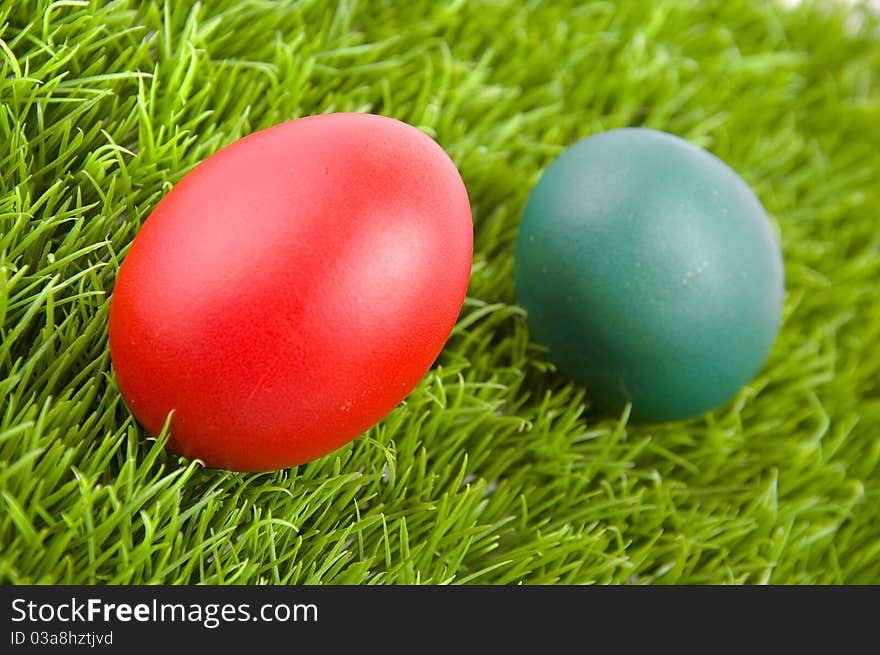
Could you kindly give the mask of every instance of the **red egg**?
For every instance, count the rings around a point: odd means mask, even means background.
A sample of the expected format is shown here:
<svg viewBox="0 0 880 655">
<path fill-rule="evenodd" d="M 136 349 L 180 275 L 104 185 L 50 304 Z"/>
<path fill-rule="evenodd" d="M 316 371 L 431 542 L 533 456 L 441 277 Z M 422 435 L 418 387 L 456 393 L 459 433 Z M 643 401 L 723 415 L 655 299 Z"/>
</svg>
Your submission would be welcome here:
<svg viewBox="0 0 880 655">
<path fill-rule="evenodd" d="M 182 455 L 203 460 L 206 465 L 244 471 L 275 470 L 310 461 L 349 442 L 385 416 L 413 389 L 437 358 L 460 313 L 469 280 L 473 231 L 467 192 L 454 164 L 438 144 L 411 125 L 377 115 L 340 113 L 297 119 L 250 135 L 217 152 L 194 169 L 159 203 L 136 237 L 120 269 L 110 306 L 109 335 L 111 357 L 121 391 L 132 413 L 150 434 L 158 435 L 171 411 L 169 447 Z"/>
</svg>

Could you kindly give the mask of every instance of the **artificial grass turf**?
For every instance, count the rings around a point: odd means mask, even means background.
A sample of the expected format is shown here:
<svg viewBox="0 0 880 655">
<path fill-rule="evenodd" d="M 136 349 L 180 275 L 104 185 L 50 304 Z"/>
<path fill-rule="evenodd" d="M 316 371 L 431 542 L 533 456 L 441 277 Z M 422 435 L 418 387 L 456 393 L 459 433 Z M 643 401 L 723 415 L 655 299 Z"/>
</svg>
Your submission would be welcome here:
<svg viewBox="0 0 880 655">
<path fill-rule="evenodd" d="M 7 2 L 0 9 L 0 448 L 0 581 L 8 583 L 767 583 L 880 583 L 880 309 L 876 300 L 880 271 L 880 20 L 817 1 L 790 11 L 770 2 L 675 0 L 635 2 L 209 2 Z M 457 327 L 433 369 L 398 409 L 365 435 L 331 455 L 289 471 L 255 475 L 209 470 L 170 454 L 135 425 L 116 388 L 106 342 L 108 304 L 118 264 L 139 227 L 161 196 L 200 160 L 242 135 L 296 116 L 340 110 L 382 113 L 422 127 L 452 155 L 469 189 L 475 222 L 475 254 L 469 294 Z M 530 342 L 522 311 L 513 304 L 512 247 L 527 192 L 552 158 L 579 137 L 623 125 L 646 125 L 688 138 L 726 160 L 754 187 L 778 228 L 786 262 L 787 296 L 783 328 L 765 369 L 736 399 L 703 418 L 661 425 L 637 425 L 591 408 L 589 394 L 553 373 L 542 350 Z"/>
</svg>

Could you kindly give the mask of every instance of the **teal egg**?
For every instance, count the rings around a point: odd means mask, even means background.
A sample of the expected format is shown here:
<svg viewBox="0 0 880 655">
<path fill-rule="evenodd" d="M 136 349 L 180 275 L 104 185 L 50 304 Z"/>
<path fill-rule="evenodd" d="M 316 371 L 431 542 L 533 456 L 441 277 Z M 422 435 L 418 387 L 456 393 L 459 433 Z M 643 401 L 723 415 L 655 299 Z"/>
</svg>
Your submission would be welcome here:
<svg viewBox="0 0 880 655">
<path fill-rule="evenodd" d="M 679 137 L 650 129 L 626 128 L 604 132 L 575 143 L 550 164 L 529 196 L 516 240 L 515 277 L 517 301 L 525 310 L 532 339 L 545 346 L 560 372 L 580 382 L 594 401 L 612 410 L 632 402 L 632 419 L 644 421 L 673 420 L 697 416 L 729 400 L 760 371 L 778 334 L 784 297 L 784 268 L 780 248 L 763 206 L 748 185 L 723 161 Z"/>
</svg>

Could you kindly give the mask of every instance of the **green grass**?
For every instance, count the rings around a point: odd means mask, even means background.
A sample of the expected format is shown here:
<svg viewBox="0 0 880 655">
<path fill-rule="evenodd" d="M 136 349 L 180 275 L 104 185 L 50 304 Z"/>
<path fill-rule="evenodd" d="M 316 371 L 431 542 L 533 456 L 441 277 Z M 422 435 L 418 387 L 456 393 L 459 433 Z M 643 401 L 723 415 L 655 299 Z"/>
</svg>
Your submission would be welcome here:
<svg viewBox="0 0 880 655">
<path fill-rule="evenodd" d="M 880 20 L 862 11 L 860 20 L 820 0 L 788 12 L 770 1 L 725 0 L 406 2 L 103 2 L 1 0 L 0 16 L 0 583 L 880 583 L 880 107 Z M 107 348 L 108 304 L 118 266 L 143 220 L 169 188 L 206 156 L 247 133 L 295 117 L 338 110 L 375 112 L 399 118 L 423 128 L 454 157 L 471 195 L 475 226 L 475 256 L 469 294 L 458 325 L 436 365 L 400 407 L 367 434 L 331 455 L 292 470 L 260 475 L 210 470 L 172 455 L 136 425 L 118 393 Z M 682 135 L 725 159 L 754 187 L 779 231 L 788 274 L 783 328 L 765 369 L 734 401 L 697 420 L 650 427 L 594 410 L 583 390 L 554 374 L 542 350 L 531 342 L 512 288 L 512 245 L 528 190 L 551 159 L 579 137 L 623 125 L 645 125 Z"/>
</svg>

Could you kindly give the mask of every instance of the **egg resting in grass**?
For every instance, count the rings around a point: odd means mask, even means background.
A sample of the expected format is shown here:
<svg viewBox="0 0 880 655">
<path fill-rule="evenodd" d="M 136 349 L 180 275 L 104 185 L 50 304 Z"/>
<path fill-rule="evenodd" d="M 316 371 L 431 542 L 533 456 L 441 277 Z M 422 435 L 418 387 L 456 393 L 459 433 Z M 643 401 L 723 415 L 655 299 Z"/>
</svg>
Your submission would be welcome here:
<svg viewBox="0 0 880 655">
<path fill-rule="evenodd" d="M 762 204 L 745 182 L 726 163 L 683 139 L 650 129 L 626 128 L 603 132 L 574 144 L 550 164 L 529 196 L 515 244 L 515 278 L 518 301 L 527 311 L 529 329 L 561 372 L 579 381 L 599 404 L 616 411 L 631 401 L 633 419 L 648 421 L 680 419 L 702 414 L 731 398 L 760 371 L 779 330 L 784 294 L 784 269 L 780 248 Z"/>
<path fill-rule="evenodd" d="M 156 207 L 133 241 L 121 267 L 111 301 L 109 331 L 111 357 L 121 391 L 131 411 L 150 434 L 158 435 L 171 411 L 170 449 L 214 467 L 245 471 L 275 470 L 310 461 L 347 443 L 380 420 L 410 392 L 429 369 L 448 338 L 462 306 L 470 274 L 473 229 L 467 192 L 454 164 L 438 144 L 415 127 L 377 115 L 339 113 L 302 118 L 259 131 L 220 150 L 188 173 Z"/>
</svg>

